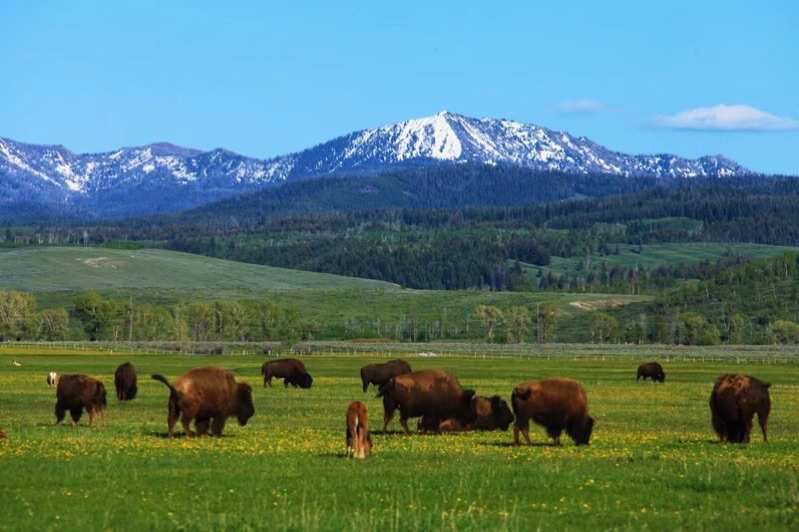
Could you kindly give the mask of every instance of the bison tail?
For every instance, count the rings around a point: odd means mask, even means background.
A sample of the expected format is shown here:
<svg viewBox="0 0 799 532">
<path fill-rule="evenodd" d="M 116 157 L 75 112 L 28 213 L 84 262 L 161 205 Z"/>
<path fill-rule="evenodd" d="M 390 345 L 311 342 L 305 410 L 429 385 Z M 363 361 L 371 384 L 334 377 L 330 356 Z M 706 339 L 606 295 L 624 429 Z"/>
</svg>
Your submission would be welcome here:
<svg viewBox="0 0 799 532">
<path fill-rule="evenodd" d="M 154 380 L 161 382 L 167 386 L 170 390 L 173 393 L 177 394 L 177 390 L 173 387 L 165 377 L 159 374 L 154 374 L 150 376 Z"/>
</svg>

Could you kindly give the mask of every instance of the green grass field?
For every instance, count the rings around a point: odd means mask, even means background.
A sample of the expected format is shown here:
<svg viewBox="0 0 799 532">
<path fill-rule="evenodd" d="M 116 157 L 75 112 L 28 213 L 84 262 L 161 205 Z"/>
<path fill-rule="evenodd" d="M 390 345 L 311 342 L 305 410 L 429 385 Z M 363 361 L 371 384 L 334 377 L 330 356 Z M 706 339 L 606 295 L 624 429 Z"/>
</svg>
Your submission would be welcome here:
<svg viewBox="0 0 799 532">
<path fill-rule="evenodd" d="M 440 436 L 375 434 L 375 455 L 364 463 L 344 459 L 344 412 L 351 399 L 367 401 L 373 430 L 381 428 L 382 406 L 372 393 L 362 394 L 357 371 L 361 365 L 388 356 L 377 352 L 350 356 L 309 356 L 305 364 L 316 379 L 311 390 L 259 387 L 261 358 L 244 356 L 202 357 L 65 351 L 61 348 L 7 346 L 0 348 L 0 426 L 9 436 L 0 442 L 0 528 L 12 530 L 187 529 L 373 530 L 690 529 L 731 529 L 796 530 L 799 525 L 799 440 L 795 429 L 799 411 L 799 363 L 740 362 L 733 352 L 723 363 L 681 356 L 664 362 L 668 376 L 665 385 L 634 382 L 635 366 L 652 352 L 627 349 L 620 355 L 571 357 L 568 348 L 553 357 L 407 357 L 415 368 L 446 367 L 479 393 L 508 395 L 515 384 L 532 377 L 569 376 L 583 381 L 597 425 L 590 447 L 551 447 L 541 428 L 533 430 L 535 446 L 511 447 L 511 432 L 457 434 Z M 215 364 L 232 369 L 239 379 L 255 384 L 256 417 L 244 428 L 230 422 L 222 439 L 165 439 L 167 389 L 145 377 L 156 371 L 173 378 L 188 368 Z M 717 444 L 710 429 L 707 400 L 715 376 L 728 371 L 750 373 L 773 383 L 769 444 L 756 433 L 748 447 Z M 46 372 L 53 369 L 61 373 L 83 372 L 103 379 L 111 392 L 105 421 L 100 426 L 53 426 L 54 391 L 45 385 Z M 113 369 L 127 359 L 138 366 L 141 395 L 131 403 L 119 404 L 111 395 Z M 743 350 L 756 359 L 759 352 Z"/>
<path fill-rule="evenodd" d="M 664 244 L 644 244 L 638 254 L 638 246 L 618 244 L 619 255 L 591 255 L 591 268 L 597 270 L 604 261 L 609 269 L 615 265 L 629 268 L 637 266 L 648 269 L 653 269 L 663 265 L 694 264 L 705 260 L 715 261 L 725 256 L 740 256 L 758 259 L 799 252 L 799 247 L 754 244 L 702 243 L 668 243 Z M 540 268 L 545 274 L 551 271 L 555 274 L 574 274 L 584 267 L 585 257 L 575 258 L 552 257 L 550 265 L 543 267 L 527 265 L 527 268 L 534 276 Z"/>
</svg>

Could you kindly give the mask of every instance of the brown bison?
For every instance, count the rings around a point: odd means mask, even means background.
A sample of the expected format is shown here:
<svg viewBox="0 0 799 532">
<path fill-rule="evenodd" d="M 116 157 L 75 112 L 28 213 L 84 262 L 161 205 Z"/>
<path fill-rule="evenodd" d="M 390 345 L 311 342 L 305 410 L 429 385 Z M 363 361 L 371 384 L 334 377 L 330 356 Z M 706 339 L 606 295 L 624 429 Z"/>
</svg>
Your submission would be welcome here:
<svg viewBox="0 0 799 532">
<path fill-rule="evenodd" d="M 291 358 L 285 358 L 268 361 L 263 364 L 261 370 L 264 381 L 264 387 L 271 386 L 271 382 L 273 378 L 283 378 L 285 387 L 291 386 L 307 389 L 311 387 L 314 379 L 307 372 L 303 363 L 299 360 Z"/>
<path fill-rule="evenodd" d="M 369 385 L 372 384 L 379 388 L 385 384 L 392 378 L 401 375 L 411 373 L 411 366 L 405 361 L 400 359 L 396 359 L 384 363 L 367 365 L 361 368 L 360 373 L 364 392 L 366 392 Z"/>
<path fill-rule="evenodd" d="M 136 397 L 137 391 L 137 374 L 134 366 L 131 363 L 127 362 L 118 367 L 115 372 L 114 380 L 117 398 L 120 401 L 125 401 L 132 400 Z"/>
<path fill-rule="evenodd" d="M 161 382 L 169 388 L 170 392 L 168 408 L 168 431 L 171 438 L 174 434 L 174 427 L 179 417 L 187 435 L 192 436 L 190 428 L 191 422 L 195 421 L 196 434 L 201 436 L 207 434 L 210 426 L 212 436 L 221 436 L 228 416 L 236 416 L 240 425 L 244 427 L 255 412 L 250 384 L 237 383 L 232 373 L 221 368 L 207 367 L 192 369 L 176 380 L 173 386 L 161 375 L 152 375 L 153 379 Z"/>
<path fill-rule="evenodd" d="M 78 424 L 84 409 L 89 413 L 89 424 L 92 425 L 95 417 L 101 414 L 107 405 L 106 390 L 102 382 L 89 376 L 73 374 L 74 375 L 64 375 L 59 378 L 56 394 L 57 400 L 55 407 L 56 423 L 61 423 L 65 417 L 66 411 L 70 412 L 73 424 Z"/>
<path fill-rule="evenodd" d="M 367 406 L 358 400 L 350 404 L 346 413 L 346 435 L 347 455 L 359 459 L 367 458 L 371 453 L 373 445 L 371 435 L 368 428 L 368 415 Z"/>
<path fill-rule="evenodd" d="M 413 417 L 428 416 L 435 425 L 448 418 L 454 418 L 468 423 L 472 422 L 471 401 L 475 392 L 471 390 L 463 390 L 456 377 L 443 370 L 422 370 L 391 378 L 380 390 L 378 397 L 383 397 L 384 413 L 384 433 L 397 408 L 400 410 L 400 422 L 407 435 L 410 433 L 407 423 L 408 419 Z"/>
<path fill-rule="evenodd" d="M 491 397 L 478 396 L 472 397 L 470 412 L 467 420 L 462 420 L 451 418 L 439 421 L 430 416 L 423 416 L 416 427 L 422 432 L 435 432 L 468 431 L 475 430 L 480 431 L 507 430 L 513 422 L 514 417 L 507 403 L 500 396 L 496 395 Z"/>
<path fill-rule="evenodd" d="M 757 414 L 764 441 L 767 441 L 767 423 L 771 405 L 769 390 L 770 384 L 750 376 L 728 374 L 719 376 L 714 386 L 709 401 L 712 425 L 720 440 L 735 443 L 749 443 L 753 417 Z"/>
<path fill-rule="evenodd" d="M 529 430 L 529 419 L 544 427 L 556 445 L 560 445 L 560 435 L 565 430 L 577 445 L 589 444 L 595 420 L 587 414 L 587 398 L 583 387 L 575 380 L 558 378 L 553 379 L 526 382 L 519 385 L 513 390 L 511 401 L 516 420 L 514 427 L 514 444 L 519 445 L 519 432 L 523 434 L 526 441 L 530 445 Z"/>
<path fill-rule="evenodd" d="M 646 381 L 647 377 L 653 381 L 657 381 L 663 383 L 665 380 L 665 373 L 661 365 L 656 362 L 643 363 L 638 367 L 636 381 L 642 378 Z"/>
</svg>

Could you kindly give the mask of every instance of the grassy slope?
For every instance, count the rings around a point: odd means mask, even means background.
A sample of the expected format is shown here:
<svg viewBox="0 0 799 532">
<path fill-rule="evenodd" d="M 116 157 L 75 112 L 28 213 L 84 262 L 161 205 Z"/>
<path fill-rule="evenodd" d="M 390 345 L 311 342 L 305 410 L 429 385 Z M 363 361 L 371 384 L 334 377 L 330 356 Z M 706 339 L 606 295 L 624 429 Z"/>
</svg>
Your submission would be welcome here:
<svg viewBox="0 0 799 532">
<path fill-rule="evenodd" d="M 756 259 L 782 255 L 788 252 L 799 253 L 799 247 L 762 245 L 758 244 L 691 243 L 669 243 L 665 244 L 644 244 L 640 253 L 636 253 L 637 246 L 627 245 L 619 245 L 619 255 L 592 255 L 591 260 L 592 269 L 598 269 L 603 261 L 609 268 L 617 265 L 629 268 L 637 265 L 642 268 L 651 269 L 664 265 L 691 264 L 705 260 L 714 261 L 728 254 L 750 257 Z M 575 274 L 584 262 L 584 258 L 572 258 L 552 257 L 551 264 L 546 267 L 527 266 L 534 275 L 539 268 L 545 273 L 552 272 L 558 274 Z M 611 249 L 616 247 L 612 244 Z"/>
<path fill-rule="evenodd" d="M 667 384 L 636 383 L 632 377 L 640 356 L 576 359 L 566 356 L 550 358 L 408 358 L 415 367 L 443 366 L 455 372 L 465 386 L 476 388 L 479 393 L 508 395 L 513 385 L 526 378 L 565 375 L 583 380 L 597 425 L 590 448 L 541 446 L 548 440 L 538 427 L 532 432 L 536 447 L 509 448 L 510 432 L 432 436 L 375 435 L 375 456 L 362 464 L 343 459 L 343 414 L 349 400 L 366 400 L 373 430 L 379 429 L 382 409 L 378 399 L 361 392 L 356 370 L 379 354 L 352 357 L 310 357 L 305 363 L 316 378 L 312 390 L 258 387 L 260 358 L 77 354 L 10 347 L 0 349 L 0 425 L 10 436 L 0 443 L 0 491 L 5 525 L 10 529 L 260 529 L 510 529 L 795 529 L 799 527 L 798 442 L 792 423 L 799 414 L 798 365 L 666 360 Z M 126 405 L 111 399 L 103 427 L 52 427 L 53 392 L 44 386 L 45 371 L 87 372 L 110 384 L 114 367 L 130 358 L 143 376 L 158 371 L 172 378 L 192 366 L 214 364 L 231 368 L 239 378 L 255 385 L 256 416 L 245 429 L 229 423 L 224 439 L 165 440 L 166 389 L 161 385 L 142 377 L 139 398 Z M 763 444 L 758 433 L 747 448 L 715 444 L 710 429 L 707 398 L 714 376 L 729 370 L 754 374 L 774 383 L 769 444 Z"/>
</svg>

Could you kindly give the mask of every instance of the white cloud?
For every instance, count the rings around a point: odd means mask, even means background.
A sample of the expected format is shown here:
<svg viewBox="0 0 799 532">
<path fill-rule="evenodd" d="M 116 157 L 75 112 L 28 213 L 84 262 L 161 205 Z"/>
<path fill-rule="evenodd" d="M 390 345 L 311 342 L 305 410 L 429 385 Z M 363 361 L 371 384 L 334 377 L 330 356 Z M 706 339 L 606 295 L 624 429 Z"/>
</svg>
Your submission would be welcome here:
<svg viewBox="0 0 799 532">
<path fill-rule="evenodd" d="M 790 118 L 777 116 L 748 105 L 738 104 L 732 105 L 721 104 L 710 107 L 701 107 L 680 112 L 674 115 L 657 117 L 655 124 L 659 127 L 675 129 L 700 130 L 735 131 L 766 131 L 799 129 L 799 121 Z"/>
<path fill-rule="evenodd" d="M 577 114 L 590 114 L 603 112 L 612 110 L 611 108 L 601 101 L 589 98 L 579 98 L 581 99 L 567 100 L 562 102 L 558 105 L 557 110 L 562 113 Z"/>
</svg>

